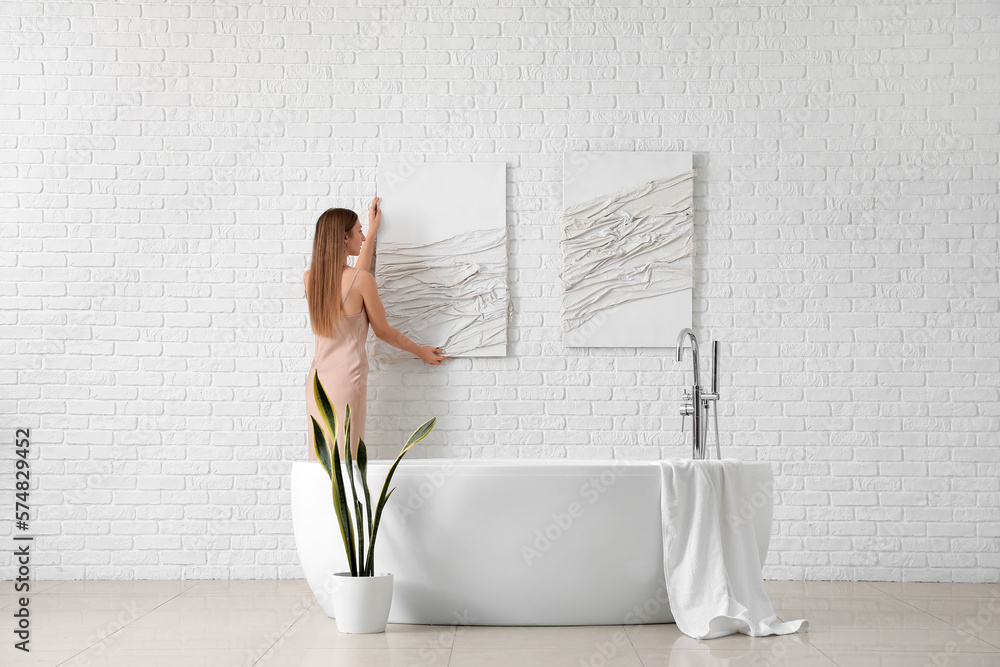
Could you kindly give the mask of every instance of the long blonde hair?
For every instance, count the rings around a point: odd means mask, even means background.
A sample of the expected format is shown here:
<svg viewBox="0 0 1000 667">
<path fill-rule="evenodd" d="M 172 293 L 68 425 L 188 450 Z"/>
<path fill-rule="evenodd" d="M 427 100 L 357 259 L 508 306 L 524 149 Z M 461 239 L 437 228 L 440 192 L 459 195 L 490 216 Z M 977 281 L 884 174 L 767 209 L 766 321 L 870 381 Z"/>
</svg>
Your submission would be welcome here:
<svg viewBox="0 0 1000 667">
<path fill-rule="evenodd" d="M 330 208 L 320 215 L 316 223 L 310 273 L 307 282 L 307 301 L 313 334 L 329 337 L 339 328 L 343 316 L 341 300 L 342 274 L 347 262 L 347 251 L 345 236 L 359 220 L 357 214 L 350 209 L 338 208 Z"/>
</svg>

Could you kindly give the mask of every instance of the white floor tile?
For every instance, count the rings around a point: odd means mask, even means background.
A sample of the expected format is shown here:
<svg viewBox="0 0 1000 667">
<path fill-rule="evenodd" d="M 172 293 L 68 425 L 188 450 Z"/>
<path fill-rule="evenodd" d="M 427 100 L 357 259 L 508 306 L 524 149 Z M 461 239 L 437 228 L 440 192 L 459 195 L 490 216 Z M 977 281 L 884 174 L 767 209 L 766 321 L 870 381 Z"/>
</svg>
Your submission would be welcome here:
<svg viewBox="0 0 1000 667">
<path fill-rule="evenodd" d="M 336 620 L 323 617 L 327 623 L 323 625 L 294 624 L 281 638 L 280 645 L 289 649 L 401 649 L 405 648 L 434 650 L 452 648 L 455 636 L 455 628 L 450 626 L 411 625 L 407 624 L 387 624 L 386 630 L 382 633 L 362 634 L 342 633 L 337 629 Z"/>
<path fill-rule="evenodd" d="M 552 648 L 514 648 L 510 646 L 503 648 L 453 648 L 449 667 L 579 667 L 583 665 L 601 665 L 605 667 L 643 667 L 633 646 L 612 644 L 603 646 L 591 646 Z"/>
<path fill-rule="evenodd" d="M 607 667 L 792 667 L 903 667 L 944 664 L 948 667 L 995 667 L 1000 664 L 1000 586 L 972 584 L 889 584 L 878 582 L 766 582 L 775 609 L 782 619 L 807 618 L 811 632 L 757 639 L 738 634 L 711 640 L 694 640 L 671 625 L 521 627 L 388 625 L 385 633 L 366 635 L 340 633 L 313 598 L 304 581 L 62 581 L 32 582 L 32 654 L 15 653 L 10 645 L 0 646 L 0 665 L 70 667 L 157 667 L 164 665 L 227 667 L 383 667 L 579 667 L 586 664 Z M 9 614 L 0 614 L 0 631 L 9 635 L 13 620 Z M 0 593 L 0 607 L 12 603 L 10 593 Z"/>
<path fill-rule="evenodd" d="M 257 657 L 245 649 L 183 649 L 173 650 L 153 649 L 139 650 L 123 649 L 113 646 L 106 648 L 99 645 L 76 656 L 60 667 L 243 667 L 253 664 Z"/>
<path fill-rule="evenodd" d="M 628 645 L 630 640 L 623 626 L 543 626 L 521 627 L 489 626 L 462 626 L 456 630 L 454 645 L 456 649 L 502 649 L 511 647 L 524 648 L 576 648 L 597 647 L 603 645 Z"/>
<path fill-rule="evenodd" d="M 305 594 L 312 595 L 307 583 L 303 578 L 299 580 L 207 580 L 194 582 L 188 592 L 203 595 L 207 594 L 226 595 L 259 595 L 263 594 L 276 595 L 290 595 Z"/>
<path fill-rule="evenodd" d="M 29 646 L 31 650 L 27 653 L 13 648 L 12 644 L 5 639 L 4 643 L 0 648 L 0 665 L 7 667 L 55 667 L 73 657 L 79 651 L 73 650 L 39 650 L 33 638 Z"/>
<path fill-rule="evenodd" d="M 725 649 L 691 650 L 672 650 L 638 649 L 638 653 L 644 667 L 838 667 L 835 662 L 819 651 L 815 649 L 785 653 L 780 651 Z"/>
<path fill-rule="evenodd" d="M 842 667 L 934 667 L 938 665 L 945 667 L 996 667 L 1000 662 L 1000 654 L 976 653 L 942 653 L 879 651 L 836 651 L 826 650 L 825 654 Z"/>
<path fill-rule="evenodd" d="M 252 667 L 449 667 L 450 650 L 406 649 L 296 649 L 280 648 L 268 652 Z"/>
<path fill-rule="evenodd" d="M 859 647 L 868 647 L 874 651 L 907 652 L 918 652 L 928 654 L 944 651 L 954 653 L 997 652 L 998 649 L 968 634 L 955 629 L 923 629 L 916 631 L 908 629 L 858 628 L 832 628 L 828 629 L 810 629 L 811 643 L 823 652 L 832 651 L 848 651 L 855 650 Z"/>
<path fill-rule="evenodd" d="M 625 626 L 634 646 L 639 649 L 704 650 L 726 649 L 741 650 L 755 650 L 786 653 L 791 652 L 807 653 L 810 649 L 810 633 L 797 633 L 779 636 L 759 637 L 750 637 L 740 633 L 708 640 L 702 640 L 689 637 L 679 630 L 675 624 L 659 624 L 657 625 L 631 625 Z"/>
<path fill-rule="evenodd" d="M 941 597 L 952 597 L 1000 598 L 1000 584 L 954 583 L 891 582 L 871 582 L 872 586 L 884 592 L 894 596 Z"/>
</svg>

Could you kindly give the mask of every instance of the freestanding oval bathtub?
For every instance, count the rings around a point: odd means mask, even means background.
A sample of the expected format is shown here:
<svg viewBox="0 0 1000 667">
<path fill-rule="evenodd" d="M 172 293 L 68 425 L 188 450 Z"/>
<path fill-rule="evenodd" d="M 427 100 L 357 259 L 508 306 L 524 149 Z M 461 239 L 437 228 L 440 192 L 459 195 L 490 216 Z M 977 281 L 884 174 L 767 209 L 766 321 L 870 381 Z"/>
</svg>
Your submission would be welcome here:
<svg viewBox="0 0 1000 667">
<path fill-rule="evenodd" d="M 673 622 L 666 596 L 660 505 L 660 467 L 658 462 L 535 460 L 403 459 L 391 480 L 394 491 L 383 513 L 375 548 L 375 571 L 394 573 L 394 590 L 389 623 L 465 625 L 599 625 Z M 332 502 L 331 482 L 318 462 L 294 462 L 292 472 L 292 515 L 297 551 L 308 583 L 328 616 L 333 617 L 331 573 L 349 570 Z M 745 500 L 755 530 L 761 563 L 765 562 L 771 530 L 773 477 L 770 462 L 744 463 L 751 497 Z M 392 461 L 369 461 L 369 483 L 374 505 Z"/>
</svg>

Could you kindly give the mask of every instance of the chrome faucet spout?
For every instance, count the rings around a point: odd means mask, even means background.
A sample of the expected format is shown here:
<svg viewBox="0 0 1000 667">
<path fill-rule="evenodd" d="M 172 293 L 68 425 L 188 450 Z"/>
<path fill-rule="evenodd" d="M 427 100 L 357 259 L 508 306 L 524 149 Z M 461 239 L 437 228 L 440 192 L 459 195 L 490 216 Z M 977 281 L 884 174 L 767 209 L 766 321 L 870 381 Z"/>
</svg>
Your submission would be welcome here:
<svg viewBox="0 0 1000 667">
<path fill-rule="evenodd" d="M 691 328 L 683 328 L 678 335 L 676 345 L 676 360 L 679 362 L 683 360 L 684 338 L 690 336 L 691 346 L 691 353 L 693 365 L 694 380 L 693 385 L 700 385 L 699 360 L 699 352 L 697 339 L 694 332 Z"/>
</svg>

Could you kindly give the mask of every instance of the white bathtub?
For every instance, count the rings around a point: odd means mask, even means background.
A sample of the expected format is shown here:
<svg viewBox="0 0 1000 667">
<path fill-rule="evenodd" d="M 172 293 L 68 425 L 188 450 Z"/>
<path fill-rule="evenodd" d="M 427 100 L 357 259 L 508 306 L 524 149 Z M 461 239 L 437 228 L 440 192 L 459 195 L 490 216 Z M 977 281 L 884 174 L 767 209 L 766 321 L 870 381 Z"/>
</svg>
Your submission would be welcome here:
<svg viewBox="0 0 1000 667">
<path fill-rule="evenodd" d="M 383 513 L 375 551 L 375 571 L 394 573 L 394 591 L 389 623 L 465 625 L 596 625 L 673 622 L 665 592 L 660 514 L 660 471 L 658 463 L 609 461 L 425 459 L 404 459 L 394 474 L 391 486 L 396 488 Z M 333 617 L 329 573 L 349 570 L 332 503 L 330 481 L 319 463 L 295 462 L 292 471 L 292 516 L 297 550 L 308 583 L 328 615 Z M 745 463 L 752 497 L 745 500 L 746 519 L 754 523 L 761 563 L 765 562 L 771 530 L 773 477 L 770 462 Z M 369 481 L 374 505 L 391 461 L 369 461 Z"/>
</svg>

